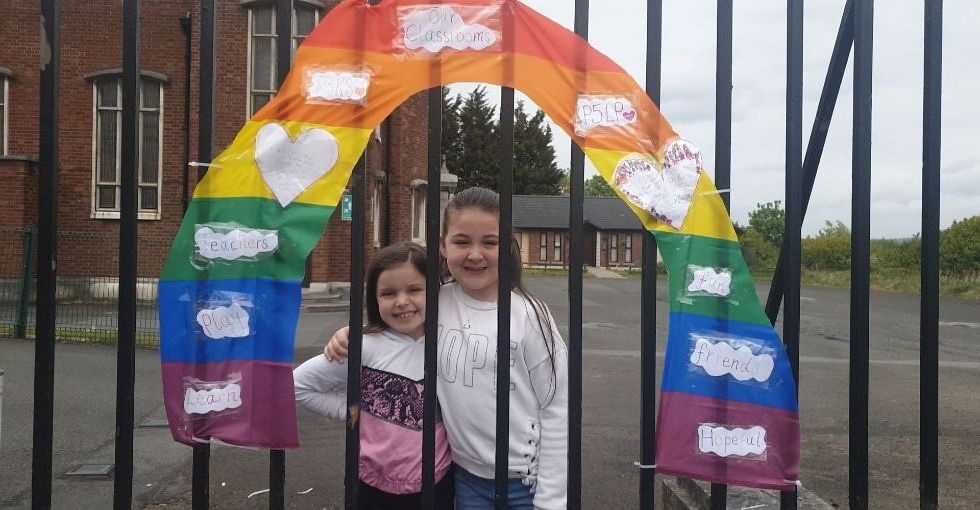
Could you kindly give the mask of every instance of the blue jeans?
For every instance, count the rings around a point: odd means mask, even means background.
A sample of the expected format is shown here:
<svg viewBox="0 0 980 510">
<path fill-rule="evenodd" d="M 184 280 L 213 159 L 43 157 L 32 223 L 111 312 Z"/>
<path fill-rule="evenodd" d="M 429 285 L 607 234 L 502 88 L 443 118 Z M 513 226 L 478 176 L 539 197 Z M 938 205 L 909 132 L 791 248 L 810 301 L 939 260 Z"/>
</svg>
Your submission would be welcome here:
<svg viewBox="0 0 980 510">
<path fill-rule="evenodd" d="M 457 465 L 455 469 L 456 497 L 456 510 L 485 510 L 494 508 L 494 502 L 493 498 L 495 483 L 494 479 L 485 479 L 468 472 Z M 509 479 L 508 484 L 508 501 L 510 510 L 533 510 L 533 494 L 528 487 L 524 486 L 521 479 Z"/>
</svg>

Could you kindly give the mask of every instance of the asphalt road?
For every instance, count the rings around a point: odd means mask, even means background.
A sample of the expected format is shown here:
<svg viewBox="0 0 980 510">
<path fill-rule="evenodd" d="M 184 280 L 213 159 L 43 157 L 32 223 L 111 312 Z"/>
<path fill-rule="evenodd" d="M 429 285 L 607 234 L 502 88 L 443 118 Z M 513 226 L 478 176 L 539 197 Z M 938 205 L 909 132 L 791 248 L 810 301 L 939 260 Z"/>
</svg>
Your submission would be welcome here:
<svg viewBox="0 0 980 510">
<path fill-rule="evenodd" d="M 584 307 L 583 490 L 585 508 L 637 508 L 638 492 L 639 411 L 639 281 L 585 279 Z M 870 431 L 871 507 L 888 508 L 918 508 L 918 296 L 873 292 L 871 303 Z M 802 483 L 830 503 L 847 507 L 848 463 L 848 290 L 806 287 L 803 291 L 800 393 L 803 440 Z M 113 486 L 108 479 L 71 480 L 62 475 L 82 463 L 112 463 L 115 385 L 114 350 L 101 346 L 58 344 L 56 367 L 54 467 L 54 508 L 109 508 Z M 945 299 L 941 305 L 940 388 L 940 507 L 961 509 L 974 508 L 980 489 L 980 444 L 977 440 L 980 408 L 980 303 Z M 30 501 L 30 461 L 33 366 L 33 343 L 3 338 L 0 342 L 0 369 L 5 371 L 0 448 L 0 508 L 28 508 Z M 300 412 L 301 450 L 287 453 L 287 508 L 341 508 L 344 438 L 342 425 Z M 136 430 L 134 498 L 141 508 L 186 508 L 189 500 L 190 450 L 172 441 L 166 428 L 141 427 Z M 213 446 L 211 476 L 213 509 L 267 508 L 267 494 L 248 495 L 268 488 L 268 452 Z M 163 418 L 157 352 L 137 352 L 136 424 Z M 297 341 L 297 363 L 319 352 L 323 331 L 331 331 L 347 321 L 344 313 L 303 314 Z M 530 278 L 530 287 L 550 304 L 560 325 L 567 325 L 567 289 L 563 278 Z M 668 317 L 662 281 L 658 315 L 661 361 Z"/>
</svg>

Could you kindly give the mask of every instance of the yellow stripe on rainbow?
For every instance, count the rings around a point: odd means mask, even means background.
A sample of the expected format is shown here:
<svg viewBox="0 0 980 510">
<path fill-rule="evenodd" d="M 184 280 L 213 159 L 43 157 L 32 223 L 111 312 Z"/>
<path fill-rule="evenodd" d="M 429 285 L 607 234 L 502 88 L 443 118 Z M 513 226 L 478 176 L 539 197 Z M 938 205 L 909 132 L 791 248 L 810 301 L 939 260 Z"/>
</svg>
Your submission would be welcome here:
<svg viewBox="0 0 980 510">
<path fill-rule="evenodd" d="M 609 185 L 637 215 L 646 230 L 695 235 L 731 241 L 738 240 L 727 211 L 711 179 L 703 172 L 694 194 L 689 213 L 680 231 L 662 223 L 650 213 L 632 204 L 620 191 L 617 187 L 612 185 L 612 177 L 619 162 L 631 152 L 627 152 L 588 148 L 583 150 Z"/>
<path fill-rule="evenodd" d="M 274 195 L 261 174 L 255 159 L 255 145 L 257 132 L 268 123 L 276 123 L 283 127 L 294 141 L 304 130 L 315 128 L 329 131 L 339 142 L 339 159 L 326 175 L 297 197 L 295 202 L 313 205 L 336 207 L 346 187 L 352 172 L 372 133 L 372 129 L 334 127 L 304 122 L 288 121 L 247 121 L 232 144 L 215 159 L 205 178 L 197 187 L 194 194 L 194 198 L 229 198 L 252 197 L 275 199 Z"/>
</svg>

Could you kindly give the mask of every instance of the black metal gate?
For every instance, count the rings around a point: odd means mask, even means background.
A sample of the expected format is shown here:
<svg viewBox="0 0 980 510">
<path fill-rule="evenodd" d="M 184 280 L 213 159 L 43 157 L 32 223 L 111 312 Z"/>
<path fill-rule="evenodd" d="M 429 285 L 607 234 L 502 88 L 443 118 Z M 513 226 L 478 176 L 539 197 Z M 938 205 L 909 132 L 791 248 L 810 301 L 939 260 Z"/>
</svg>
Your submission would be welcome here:
<svg viewBox="0 0 980 510">
<path fill-rule="evenodd" d="M 786 218 L 783 247 L 766 309 L 773 324 L 783 305 L 783 337 L 799 382 L 801 225 L 810 197 L 850 49 L 854 50 L 854 73 L 850 383 L 849 495 L 851 508 L 868 508 L 869 321 L 872 44 L 873 0 L 847 0 L 808 145 L 802 145 L 803 0 L 787 0 L 786 153 Z M 40 105 L 38 270 L 32 490 L 34 508 L 51 507 L 57 246 L 59 76 L 60 64 L 59 6 L 57 0 L 42 0 L 43 40 Z M 925 0 L 922 198 L 922 249 L 920 339 L 920 508 L 938 507 L 938 407 L 939 183 L 943 0 Z M 138 163 L 136 128 L 139 92 L 140 0 L 124 0 L 121 229 L 114 507 L 129 508 L 132 502 L 137 234 L 136 170 Z M 573 144 L 571 174 L 569 306 L 569 358 L 570 384 L 568 501 L 571 508 L 581 508 L 583 182 L 584 154 Z M 656 313 L 656 248 L 653 236 L 644 236 L 642 292 L 642 411 L 641 466 L 654 464 Z M 729 189 L 731 164 L 732 0 L 718 0 L 716 92 L 716 181 L 719 189 Z M 212 150 L 216 0 L 201 0 L 201 77 L 199 160 L 210 161 Z M 501 250 L 510 250 L 513 161 L 513 89 L 503 89 L 500 119 L 504 147 L 500 155 Z M 647 0 L 646 91 L 656 103 L 660 101 L 661 0 Z M 353 180 L 354 210 L 352 275 L 364 274 L 364 160 Z M 429 182 L 440 181 L 441 96 L 438 88 L 429 93 Z M 208 508 L 209 446 L 193 449 L 193 507 Z M 506 483 L 508 392 L 498 390 L 497 488 Z M 426 437 L 424 502 L 432 507 L 434 462 L 434 403 L 425 409 Z M 270 453 L 270 508 L 284 508 L 285 458 L 282 450 Z M 427 203 L 427 245 L 434 260 L 439 230 L 439 188 L 430 185 Z M 348 433 L 347 508 L 356 507 L 357 428 Z M 357 276 L 352 283 L 352 336 L 360 335 L 363 281 Z M 642 508 L 653 508 L 655 469 L 643 469 L 639 489 Z M 588 38 L 589 1 L 575 0 L 575 33 Z M 286 78 L 291 48 L 288 32 L 280 32 L 278 81 Z M 727 487 L 715 484 L 711 493 L 711 508 L 725 508 Z M 279 26 L 290 26 L 291 0 L 278 0 Z M 426 336 L 435 337 L 437 306 L 428 307 Z M 426 366 L 436 365 L 436 342 L 426 342 Z M 501 289 L 509 289 L 512 276 L 507 264 L 501 266 Z M 498 364 L 498 389 L 508 384 L 507 364 Z M 795 508 L 797 494 L 790 491 L 782 495 L 782 508 Z M 426 392 L 434 393 L 434 371 L 427 371 Z M 510 293 L 500 292 L 500 308 L 508 311 Z M 509 331 L 509 314 L 502 313 L 498 330 Z M 428 303 L 438 303 L 437 286 L 429 286 Z M 358 384 L 350 384 L 349 400 L 359 402 Z M 498 342 L 498 356 L 508 356 L 508 343 Z M 359 353 L 352 352 L 351 367 L 359 366 Z M 437 281 L 436 265 L 431 265 L 430 281 Z"/>
</svg>

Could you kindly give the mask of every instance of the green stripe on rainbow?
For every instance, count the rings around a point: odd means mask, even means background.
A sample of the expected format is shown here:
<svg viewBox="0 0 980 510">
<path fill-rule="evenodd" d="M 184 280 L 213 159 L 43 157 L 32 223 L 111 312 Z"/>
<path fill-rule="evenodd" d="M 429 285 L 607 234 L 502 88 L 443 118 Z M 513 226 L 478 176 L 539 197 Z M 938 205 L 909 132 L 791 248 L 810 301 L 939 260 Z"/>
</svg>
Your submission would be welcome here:
<svg viewBox="0 0 980 510">
<path fill-rule="evenodd" d="M 756 292 L 754 281 L 747 267 L 737 242 L 701 236 L 656 232 L 658 247 L 670 274 L 669 283 L 670 306 L 672 312 L 680 312 L 765 326 L 771 325 L 760 305 Z M 711 267 L 717 269 L 727 269 L 731 271 L 731 293 L 728 297 L 704 296 L 689 296 L 687 275 L 690 266 Z"/>
<path fill-rule="evenodd" d="M 295 203 L 283 209 L 276 200 L 261 198 L 239 198 L 205 199 L 197 198 L 192 201 L 177 235 L 161 277 L 164 281 L 216 280 L 262 278 L 290 281 L 301 281 L 305 273 L 305 260 L 320 238 L 335 207 Z M 243 260 L 210 259 L 200 254 L 201 248 L 194 238 L 203 226 L 214 232 L 220 232 L 234 226 L 243 231 L 275 231 L 278 246 L 272 252 L 259 249 L 256 255 Z M 214 245 L 215 251 L 221 247 Z"/>
</svg>

